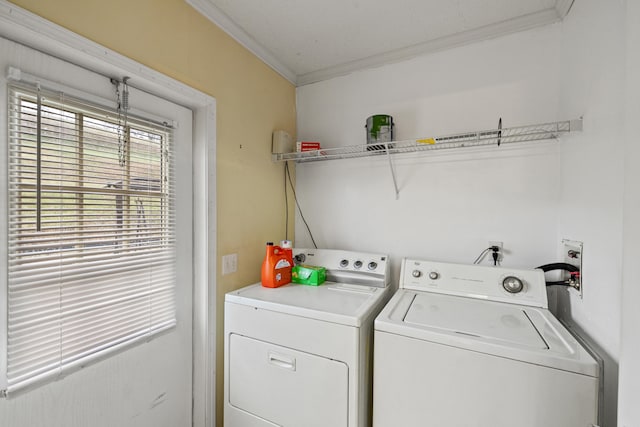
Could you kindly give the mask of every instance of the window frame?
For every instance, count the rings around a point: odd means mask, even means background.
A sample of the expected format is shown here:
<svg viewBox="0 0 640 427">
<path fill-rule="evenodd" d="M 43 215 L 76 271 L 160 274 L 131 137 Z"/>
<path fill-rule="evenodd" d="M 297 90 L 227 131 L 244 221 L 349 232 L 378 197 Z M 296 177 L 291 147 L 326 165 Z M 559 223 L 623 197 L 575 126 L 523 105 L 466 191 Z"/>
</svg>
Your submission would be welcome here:
<svg viewBox="0 0 640 427">
<path fill-rule="evenodd" d="M 128 348 L 141 342 L 145 342 L 169 330 L 175 328 L 177 321 L 177 316 L 176 309 L 174 306 L 173 322 L 167 326 L 160 328 L 147 334 L 142 335 L 138 338 L 117 343 L 105 349 L 94 349 L 89 357 L 82 357 L 68 364 L 65 364 L 60 371 L 51 370 L 20 383 L 19 386 L 11 388 L 11 393 L 18 392 L 29 388 L 34 384 L 38 384 L 64 376 L 76 369 L 102 359 L 118 352 L 123 349 Z M 137 127 L 141 127 L 141 132 L 160 129 L 159 122 L 164 129 L 171 129 L 170 122 L 175 126 L 175 122 L 160 119 L 152 115 L 147 113 L 152 119 L 142 119 L 136 116 L 131 116 L 129 124 Z M 7 391 L 10 387 L 7 378 L 7 369 L 8 365 L 7 352 L 2 351 L 0 357 L 0 396 L 5 395 L 2 391 Z M 7 228 L 0 233 L 0 254 L 3 258 L 5 264 L 8 262 L 9 251 L 7 251 L 10 234 Z M 0 209 L 0 213 L 5 212 L 7 220 L 10 216 L 8 211 L 11 207 L 8 200 L 10 196 L 9 182 L 5 176 L 4 179 L 0 179 L 0 183 L 7 192 L 6 205 Z M 0 337 L 6 344 L 8 341 L 8 326 L 7 316 L 0 316 Z M 77 100 L 78 104 L 78 110 L 86 109 L 87 112 L 95 107 L 101 113 L 96 116 L 106 112 L 108 118 L 109 112 L 108 106 L 105 111 L 101 111 L 102 104 L 98 104 L 90 105 L 91 108 L 86 108 L 84 100 Z M 6 300 L 8 304 L 8 297 L 3 297 L 7 294 L 9 287 L 9 279 L 0 283 L 0 291 L 2 294 L 0 301 Z M 166 166 L 167 170 L 165 172 L 171 176 L 171 180 L 175 178 L 175 170 L 168 159 Z M 166 132 L 161 152 L 165 151 L 167 145 L 172 145 L 171 139 Z M 4 85 L 5 96 L 8 100 L 9 94 L 8 86 L 22 86 L 10 81 Z M 86 93 L 86 98 L 93 98 L 85 102 L 92 103 L 102 99 Z M 3 159 L 8 174 L 10 174 L 10 168 L 8 162 L 10 158 L 7 152 L 7 157 Z M 4 118 L 7 124 L 7 129 L 9 129 L 8 117 L 10 113 L 8 108 Z M 130 189 L 118 193 L 124 195 L 130 195 L 135 193 L 130 193 Z M 27 85 L 24 92 L 32 91 Z M 166 158 L 161 157 L 160 163 L 163 163 Z M 130 132 L 131 126 L 127 126 L 127 133 Z M 65 104 L 71 104 L 75 103 L 67 100 Z M 174 299 L 176 296 L 175 285 L 174 287 Z M 170 182 L 166 185 L 176 185 Z M 175 250 L 175 238 L 174 240 L 174 252 Z M 112 192 L 115 195 L 117 191 Z"/>
<path fill-rule="evenodd" d="M 190 109 L 193 113 L 193 133 L 190 145 L 192 157 L 189 164 L 193 174 L 193 254 L 193 352 L 194 356 L 193 409 L 193 424 L 199 427 L 214 427 L 216 420 L 216 366 L 217 306 L 218 296 L 216 291 L 217 263 L 209 261 L 217 259 L 217 237 L 216 178 L 217 114 L 217 103 L 216 98 L 75 33 L 4 0 L 0 0 L 0 20 L 8 37 L 28 47 L 107 76 L 127 75 L 136 81 L 139 88 Z M 20 78 L 9 69 L 6 75 L 8 79 Z M 4 197 L 0 197 L 0 214 L 4 211 Z M 7 255 L 0 244 L 0 259 Z M 0 83 L 0 99 L 4 99 L 3 85 Z M 0 124 L 7 125 L 0 113 Z M 0 279 L 0 292 L 4 282 Z M 4 151 L 0 150 L 1 161 Z M 5 82 L 3 74 L 0 82 Z M 3 235 L 0 228 L 0 241 Z"/>
</svg>

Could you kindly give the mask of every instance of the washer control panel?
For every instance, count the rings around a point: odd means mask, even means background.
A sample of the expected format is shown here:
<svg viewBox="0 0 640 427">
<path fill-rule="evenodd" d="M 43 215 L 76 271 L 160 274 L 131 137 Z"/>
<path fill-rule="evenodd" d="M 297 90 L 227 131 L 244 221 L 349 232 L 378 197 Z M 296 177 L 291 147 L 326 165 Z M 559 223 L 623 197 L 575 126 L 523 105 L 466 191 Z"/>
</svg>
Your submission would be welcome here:
<svg viewBox="0 0 640 427">
<path fill-rule="evenodd" d="M 515 276 L 507 276 L 503 281 L 503 287 L 507 292 L 515 294 L 520 292 L 524 290 L 524 285 L 523 281 L 519 278 Z"/>
<path fill-rule="evenodd" d="M 402 263 L 399 287 L 409 289 L 461 296 L 472 298 L 506 302 L 544 308 L 548 308 L 545 279 L 543 271 L 535 268 L 531 270 L 463 264 L 446 263 L 405 258 Z"/>
</svg>

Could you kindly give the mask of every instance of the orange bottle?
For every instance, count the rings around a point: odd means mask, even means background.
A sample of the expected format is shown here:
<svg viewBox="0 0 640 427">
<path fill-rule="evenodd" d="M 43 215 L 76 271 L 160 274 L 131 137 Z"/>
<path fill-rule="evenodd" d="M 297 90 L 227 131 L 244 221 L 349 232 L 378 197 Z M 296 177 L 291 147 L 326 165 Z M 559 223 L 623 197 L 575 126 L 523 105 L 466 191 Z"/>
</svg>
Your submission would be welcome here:
<svg viewBox="0 0 640 427">
<path fill-rule="evenodd" d="M 292 267 L 285 252 L 278 246 L 274 246 L 272 242 L 267 242 L 266 253 L 262 266 L 261 279 L 262 286 L 271 288 L 275 288 L 287 284 L 291 282 L 291 271 Z"/>
</svg>

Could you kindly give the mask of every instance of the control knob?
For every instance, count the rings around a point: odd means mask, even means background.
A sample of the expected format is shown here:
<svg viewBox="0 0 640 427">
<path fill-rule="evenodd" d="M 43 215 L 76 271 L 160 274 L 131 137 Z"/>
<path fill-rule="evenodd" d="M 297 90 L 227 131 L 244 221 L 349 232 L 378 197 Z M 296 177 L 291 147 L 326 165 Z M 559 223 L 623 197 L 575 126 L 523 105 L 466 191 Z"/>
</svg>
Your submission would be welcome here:
<svg viewBox="0 0 640 427">
<path fill-rule="evenodd" d="M 363 264 L 362 261 L 358 260 L 354 262 L 354 268 L 359 269 L 361 268 Z"/>
<path fill-rule="evenodd" d="M 339 265 L 341 266 L 339 267 L 345 268 L 349 265 L 349 261 L 347 259 L 343 259 L 344 260 L 341 260 Z"/>
<path fill-rule="evenodd" d="M 422 276 L 422 274 L 420 270 L 413 270 L 412 273 L 412 275 L 414 278 L 418 278 Z"/>
<path fill-rule="evenodd" d="M 429 274 L 429 278 L 432 280 L 436 280 L 440 277 L 439 273 L 435 271 L 431 271 Z"/>
<path fill-rule="evenodd" d="M 373 262 L 369 262 L 368 267 L 369 270 L 374 270 L 376 269 L 378 265 L 377 263 L 372 261 Z"/>
<path fill-rule="evenodd" d="M 507 276 L 503 281 L 503 288 L 508 292 L 513 294 L 518 293 L 522 291 L 524 287 L 522 280 L 514 276 Z"/>
</svg>

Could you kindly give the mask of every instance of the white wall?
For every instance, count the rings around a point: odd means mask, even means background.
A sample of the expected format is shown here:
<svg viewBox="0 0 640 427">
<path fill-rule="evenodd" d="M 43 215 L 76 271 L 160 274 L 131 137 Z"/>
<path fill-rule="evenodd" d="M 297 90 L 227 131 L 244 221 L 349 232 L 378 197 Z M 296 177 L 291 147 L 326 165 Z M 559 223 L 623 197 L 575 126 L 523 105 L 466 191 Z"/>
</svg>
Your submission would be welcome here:
<svg viewBox="0 0 640 427">
<path fill-rule="evenodd" d="M 134 427 L 161 426 L 174 427 L 191 426 L 192 408 L 192 275 L 191 173 L 185 173 L 177 177 L 177 240 L 178 264 L 176 298 L 177 326 L 155 338 L 90 365 L 57 380 L 0 400 L 0 426 L 23 427 L 47 426 L 56 427 Z M 9 65 L 31 74 L 47 77 L 51 80 L 106 99 L 113 99 L 113 87 L 107 78 L 25 47 L 0 37 L 0 68 L 3 74 L 0 79 L 0 129 L 6 129 L 7 120 L 5 71 Z M 161 117 L 170 117 L 182 124 L 176 131 L 176 140 L 180 147 L 176 151 L 176 171 L 191 171 L 191 144 L 179 144 L 180 141 L 191 141 L 191 111 L 132 88 L 130 98 L 131 108 L 138 108 Z M 6 177 L 7 168 L 6 149 L 0 152 L 0 199 L 7 202 Z M 6 224 L 6 203 L 0 202 L 0 223 Z M 6 251 L 1 251 L 5 256 L 0 258 L 0 271 L 6 271 Z M 6 147 L 7 132 L 0 133 L 0 145 Z M 6 230 L 0 230 L 0 239 L 6 247 Z M 6 275 L 0 277 L 0 289 L 6 289 Z M 6 304 L 6 295 L 0 293 L 0 304 Z"/>
<path fill-rule="evenodd" d="M 632 427 L 640 425 L 640 365 L 640 334 L 637 329 L 640 324 L 640 311 L 637 307 L 640 296 L 640 270 L 637 263 L 640 258 L 640 169 L 640 146 L 637 132 L 640 115 L 640 29 L 640 2 L 631 0 L 626 2 L 626 51 L 627 55 L 626 78 L 626 128 L 625 164 L 624 243 L 623 285 L 622 296 L 622 326 L 620 359 L 619 420 L 619 427 Z"/>
<path fill-rule="evenodd" d="M 300 201 L 318 244 L 324 246 L 390 252 L 396 270 L 402 256 L 414 256 L 471 263 L 492 239 L 503 241 L 509 254 L 504 260 L 507 265 L 536 266 L 549 260 L 549 247 L 555 251 L 559 168 L 558 144 L 543 143 L 531 146 L 495 147 L 479 151 L 396 156 L 394 160 L 400 191 L 397 201 L 386 157 L 349 160 L 298 165 L 297 174 Z M 500 115 L 506 127 L 555 120 L 558 106 L 558 83 L 556 66 L 548 66 L 558 61 L 559 25 L 424 57 L 299 88 L 298 93 L 299 140 L 320 140 L 324 147 L 365 143 L 365 121 L 372 113 L 392 114 L 396 123 L 397 139 L 430 136 L 496 127 Z M 307 244 L 306 231 L 298 227 L 296 245 Z"/>
<path fill-rule="evenodd" d="M 564 22 L 298 88 L 298 139 L 319 141 L 326 147 L 365 143 L 364 120 L 371 114 L 390 114 L 395 118 L 398 140 L 493 128 L 501 115 L 505 127 L 584 117 L 584 132 L 568 135 L 558 142 L 485 149 L 469 152 L 398 155 L 394 159 L 400 186 L 399 200 L 395 200 L 390 174 L 384 158 L 355 159 L 297 165 L 297 186 L 300 203 L 319 246 L 389 252 L 396 276 L 400 259 L 405 256 L 470 263 L 491 239 L 505 242 L 504 265 L 530 267 L 561 260 L 560 247 L 562 238 L 584 241 L 584 300 L 573 296 L 567 290 L 557 291 L 562 315 L 604 354 L 606 375 L 605 427 L 616 427 L 617 385 L 621 304 L 623 159 L 625 24 L 622 3 L 579 0 Z M 296 231 L 297 247 L 311 244 L 298 217 Z"/>
<path fill-rule="evenodd" d="M 619 357 L 622 277 L 622 218 L 624 182 L 625 65 L 625 18 L 623 2 L 605 2 L 594 0 L 583 0 L 575 2 L 563 25 L 561 42 L 563 53 L 560 65 L 561 87 L 561 114 L 585 114 L 584 133 L 562 145 L 563 174 L 561 179 L 562 195 L 559 206 L 558 236 L 584 241 L 583 270 L 584 300 L 562 291 L 560 295 L 561 316 L 577 325 L 596 346 L 605 363 L 605 417 L 607 426 L 616 426 L 618 362 Z"/>
</svg>

